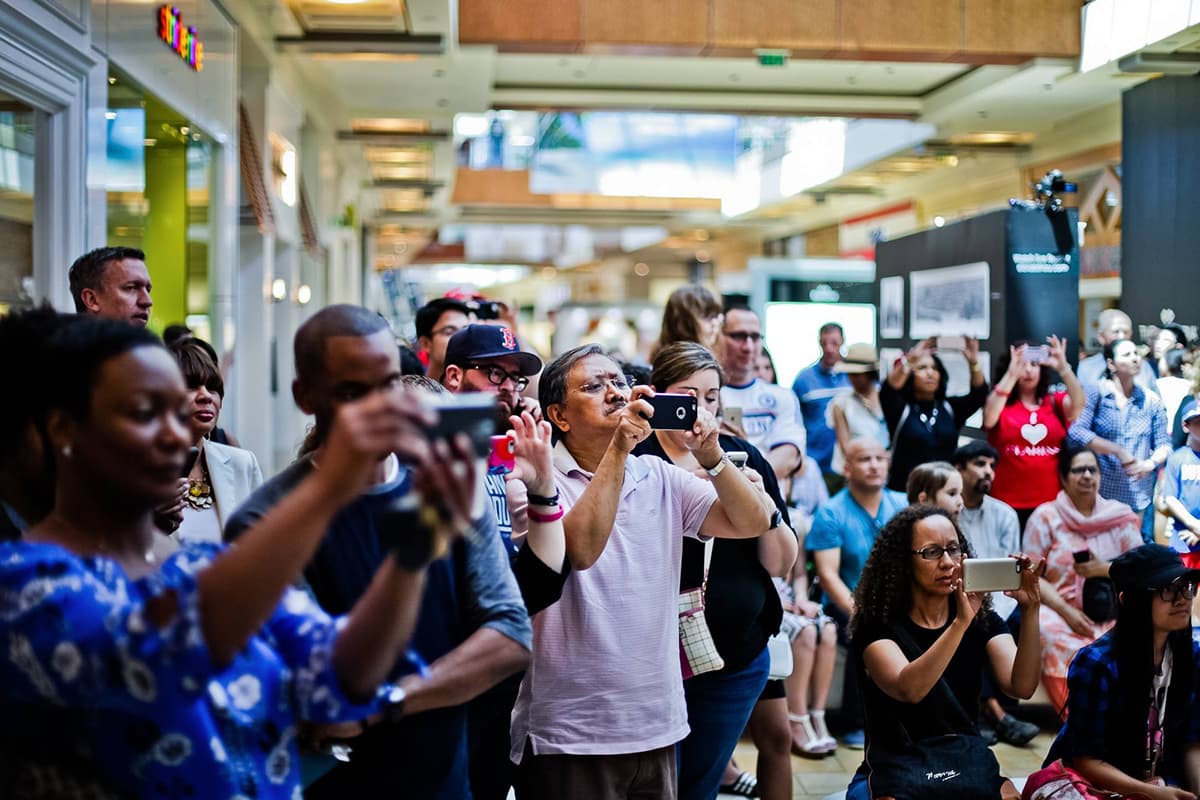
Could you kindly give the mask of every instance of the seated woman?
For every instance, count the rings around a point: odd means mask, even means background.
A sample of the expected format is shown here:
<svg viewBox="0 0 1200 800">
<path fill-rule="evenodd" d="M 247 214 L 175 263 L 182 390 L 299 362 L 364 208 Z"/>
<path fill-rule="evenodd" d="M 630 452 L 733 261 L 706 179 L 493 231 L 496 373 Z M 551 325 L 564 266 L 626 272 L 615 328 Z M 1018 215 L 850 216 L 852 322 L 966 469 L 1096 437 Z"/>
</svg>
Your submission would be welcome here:
<svg viewBox="0 0 1200 800">
<path fill-rule="evenodd" d="M 204 346 L 197 339 L 185 338 L 171 344 L 168 349 L 178 363 L 187 387 L 187 423 L 193 446 L 198 448 L 199 455 L 186 478 L 188 486 L 180 524 L 173 534 L 181 541 L 221 542 L 225 523 L 235 510 L 264 481 L 255 455 L 251 451 L 211 441 L 207 438 L 216 428 L 223 402 L 224 386 L 218 367 Z"/>
<path fill-rule="evenodd" d="M 851 657 L 856 662 L 865 710 L 867 743 L 864 760 L 849 785 L 847 800 L 890 797 L 926 797 L 931 779 L 938 781 L 939 797 L 953 796 L 968 800 L 1019 797 L 1012 783 L 1000 776 L 997 761 L 980 738 L 973 720 L 979 703 L 983 670 L 990 667 L 998 687 L 1011 696 L 1028 699 L 1037 688 L 1040 659 L 1037 619 L 1039 600 L 1037 565 L 1020 555 L 1021 587 L 1014 595 L 1023 612 L 1018 644 L 992 610 L 986 595 L 963 591 L 961 562 L 971 552 L 965 539 L 947 513 L 932 506 L 914 506 L 899 512 L 878 535 L 855 592 L 855 612 L 851 625 Z M 958 771 L 954 785 L 941 782 L 947 771 Z M 922 752 L 926 755 L 919 770 L 912 769 Z"/>
<path fill-rule="evenodd" d="M 1041 628 L 1043 640 L 1042 681 L 1057 711 L 1064 712 L 1067 701 L 1067 668 L 1079 648 L 1094 641 L 1111 627 L 1116 612 L 1115 597 L 1110 595 L 1107 612 L 1102 614 L 1104 602 L 1084 602 L 1086 579 L 1107 577 L 1111 560 L 1142 544 L 1139 519 L 1126 504 L 1099 496 L 1100 473 L 1095 453 L 1067 444 L 1060 453 L 1058 470 L 1062 489 L 1056 499 L 1037 508 L 1028 522 L 1024 542 L 1027 554 L 1046 563 L 1045 574 L 1041 581 Z M 1089 617 L 1085 608 L 1095 616 Z"/>
<path fill-rule="evenodd" d="M 1200 791 L 1200 728 L 1197 724 L 1197 670 L 1200 666 L 1200 647 L 1191 634 L 1191 601 L 1195 597 L 1200 571 L 1184 567 L 1177 553 L 1166 547 L 1150 543 L 1114 558 L 1109 571 L 1120 597 L 1116 627 L 1080 650 L 1069 670 L 1068 718 L 1047 756 L 1048 766 L 1059 758 L 1098 790 L 1151 800 L 1193 800 Z"/>
<path fill-rule="evenodd" d="M 931 461 L 949 461 L 956 448 L 960 431 L 968 418 L 983 406 L 988 392 L 988 387 L 978 362 L 979 346 L 978 340 L 967 338 L 963 353 L 971 372 L 968 394 L 947 397 L 949 375 L 936 350 L 934 339 L 921 341 L 896 362 L 880 389 L 880 402 L 892 439 L 891 471 L 888 487 L 896 491 L 904 491 L 909 472 L 917 465 Z"/>
<path fill-rule="evenodd" d="M 56 334 L 48 351 L 53 369 L 37 390 L 55 476 L 54 507 L 21 541 L 0 544 L 0 594 L 7 598 L 0 618 L 0 639 L 8 643 L 0 662 L 0 700 L 5 710 L 0 732 L 21 737 L 34 752 L 78 752 L 125 796 L 294 798 L 300 793 L 297 723 L 355 720 L 380 709 L 379 688 L 405 650 L 418 610 L 426 565 L 467 522 L 457 509 L 470 509 L 474 470 L 467 445 L 456 442 L 453 456 L 427 446 L 421 430 L 433 421 L 401 392 L 378 392 L 339 409 L 321 470 L 315 472 L 232 548 L 187 543 L 161 565 L 153 557 L 154 509 L 173 496 L 192 436 L 186 427 L 187 391 L 177 365 L 153 333 L 123 323 L 95 318 L 76 322 Z M 395 450 L 423 464 L 416 481 L 429 507 L 394 542 L 394 556 L 379 569 L 369 590 L 344 619 L 333 620 L 293 586 L 336 512 L 365 487 L 383 455 Z"/>
</svg>

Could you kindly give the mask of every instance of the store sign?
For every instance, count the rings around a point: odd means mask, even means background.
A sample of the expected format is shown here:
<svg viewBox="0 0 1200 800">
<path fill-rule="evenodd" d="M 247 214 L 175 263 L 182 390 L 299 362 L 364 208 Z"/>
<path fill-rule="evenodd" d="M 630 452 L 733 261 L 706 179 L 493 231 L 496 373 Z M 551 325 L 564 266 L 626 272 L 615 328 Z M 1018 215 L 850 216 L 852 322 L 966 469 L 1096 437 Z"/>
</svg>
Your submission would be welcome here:
<svg viewBox="0 0 1200 800">
<path fill-rule="evenodd" d="M 181 13 L 178 8 L 165 5 L 158 8 L 158 36 L 166 44 L 195 71 L 202 71 L 204 66 L 204 46 L 197 35 L 194 27 L 184 25 Z"/>
</svg>

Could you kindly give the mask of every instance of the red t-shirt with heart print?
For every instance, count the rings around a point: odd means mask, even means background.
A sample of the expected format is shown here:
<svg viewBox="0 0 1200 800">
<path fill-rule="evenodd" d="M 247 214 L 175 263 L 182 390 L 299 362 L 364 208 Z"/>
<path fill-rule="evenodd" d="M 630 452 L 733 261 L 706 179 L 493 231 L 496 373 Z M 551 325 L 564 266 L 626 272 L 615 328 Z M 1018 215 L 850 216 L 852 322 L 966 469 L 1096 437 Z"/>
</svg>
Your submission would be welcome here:
<svg viewBox="0 0 1200 800">
<path fill-rule="evenodd" d="M 1061 392 L 1045 397 L 1037 410 L 1031 410 L 1019 401 L 1004 407 L 997 424 L 989 431 L 988 442 L 1000 453 L 991 495 L 1017 509 L 1031 509 L 1055 499 L 1060 488 L 1057 470 L 1057 459 L 1067 432 L 1063 403 L 1067 395 Z"/>
</svg>

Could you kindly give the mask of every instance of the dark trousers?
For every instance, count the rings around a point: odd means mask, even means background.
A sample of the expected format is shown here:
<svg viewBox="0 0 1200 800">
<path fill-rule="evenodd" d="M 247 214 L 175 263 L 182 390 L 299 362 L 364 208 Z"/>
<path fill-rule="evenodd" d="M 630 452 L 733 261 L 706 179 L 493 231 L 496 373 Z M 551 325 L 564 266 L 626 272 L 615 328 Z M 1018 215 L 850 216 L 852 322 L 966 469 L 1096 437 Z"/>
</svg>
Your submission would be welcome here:
<svg viewBox="0 0 1200 800">
<path fill-rule="evenodd" d="M 612 755 L 576 755 L 558 754 L 534 755 L 528 740 L 517 772 L 516 795 L 519 800 L 677 800 L 676 749 L 674 745 L 640 753 Z"/>
<path fill-rule="evenodd" d="M 1019 705 L 1018 701 L 1006 695 L 998 689 L 990 664 L 984 664 L 981 688 L 981 701 L 994 698 L 1005 712 L 1012 713 Z M 1005 622 L 1014 639 L 1019 639 L 1021 620 L 1021 610 L 1017 606 Z M 982 721 L 987 719 L 981 716 Z"/>
<path fill-rule="evenodd" d="M 858 673 L 854 660 L 848 653 L 844 664 L 842 702 L 837 718 L 840 733 L 861 730 L 865 728 L 865 719 L 861 700 Z M 827 604 L 824 612 L 838 624 L 838 643 L 844 646 L 848 644 L 848 630 L 849 618 L 837 605 Z"/>
<path fill-rule="evenodd" d="M 514 766 L 510 759 L 510 718 L 524 673 L 519 673 L 508 678 L 468 703 L 468 749 L 470 756 L 469 780 L 474 800 L 505 800 L 513 781 Z"/>
</svg>

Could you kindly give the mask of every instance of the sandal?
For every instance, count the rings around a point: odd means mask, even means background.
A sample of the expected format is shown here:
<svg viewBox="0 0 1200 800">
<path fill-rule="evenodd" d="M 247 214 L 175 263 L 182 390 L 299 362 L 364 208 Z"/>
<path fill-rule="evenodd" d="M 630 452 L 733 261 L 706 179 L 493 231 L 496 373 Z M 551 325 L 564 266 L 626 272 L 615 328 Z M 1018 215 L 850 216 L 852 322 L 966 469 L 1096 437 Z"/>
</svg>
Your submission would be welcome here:
<svg viewBox="0 0 1200 800">
<path fill-rule="evenodd" d="M 811 759 L 821 759 L 830 754 L 825 745 L 814 729 L 809 714 L 799 715 L 788 712 L 789 723 L 800 726 L 805 736 L 806 741 L 802 744 L 797 744 L 795 735 L 792 736 L 791 753 L 801 757 Z"/>
<path fill-rule="evenodd" d="M 741 771 L 733 783 L 719 785 L 719 793 L 732 794 L 749 798 L 756 798 L 759 796 L 757 779 L 755 775 L 746 771 Z"/>
<path fill-rule="evenodd" d="M 825 710 L 811 710 L 810 715 L 814 730 L 817 735 L 817 743 L 821 745 L 825 753 L 833 753 L 837 748 L 838 744 L 836 739 L 830 735 L 825 723 Z"/>
</svg>

